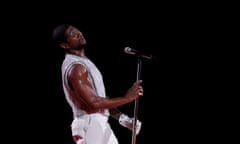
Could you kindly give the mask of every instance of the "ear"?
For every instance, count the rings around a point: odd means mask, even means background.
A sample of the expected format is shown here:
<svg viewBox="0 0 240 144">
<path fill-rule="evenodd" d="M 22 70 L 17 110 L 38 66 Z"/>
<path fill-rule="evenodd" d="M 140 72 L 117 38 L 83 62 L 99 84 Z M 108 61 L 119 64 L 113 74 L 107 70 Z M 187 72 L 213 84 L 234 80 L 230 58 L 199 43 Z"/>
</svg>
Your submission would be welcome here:
<svg viewBox="0 0 240 144">
<path fill-rule="evenodd" d="M 67 49 L 68 48 L 68 44 L 66 43 L 61 43 L 60 46 L 61 47 L 64 49 Z"/>
</svg>

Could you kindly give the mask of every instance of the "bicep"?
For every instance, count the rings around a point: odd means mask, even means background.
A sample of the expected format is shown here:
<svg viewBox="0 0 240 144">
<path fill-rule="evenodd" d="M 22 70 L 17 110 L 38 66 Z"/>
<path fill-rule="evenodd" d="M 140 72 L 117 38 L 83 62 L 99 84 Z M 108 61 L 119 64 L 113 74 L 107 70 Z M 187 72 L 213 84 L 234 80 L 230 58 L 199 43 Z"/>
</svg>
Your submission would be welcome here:
<svg viewBox="0 0 240 144">
<path fill-rule="evenodd" d="M 69 72 L 68 77 L 68 79 L 73 91 L 74 91 L 76 97 L 81 100 L 85 103 L 91 106 L 92 100 L 93 102 L 95 98 L 97 98 L 95 91 L 93 89 L 92 83 L 89 81 L 88 76 L 88 72 L 84 66 L 79 64 L 74 64 L 76 65 L 73 65 Z"/>
</svg>

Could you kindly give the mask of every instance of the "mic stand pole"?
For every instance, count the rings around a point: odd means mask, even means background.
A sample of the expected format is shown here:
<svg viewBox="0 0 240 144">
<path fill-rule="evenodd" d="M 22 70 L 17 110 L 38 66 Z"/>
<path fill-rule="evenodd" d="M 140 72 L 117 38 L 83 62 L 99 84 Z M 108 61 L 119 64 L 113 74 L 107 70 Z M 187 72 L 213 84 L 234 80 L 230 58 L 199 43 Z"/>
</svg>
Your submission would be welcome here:
<svg viewBox="0 0 240 144">
<path fill-rule="evenodd" d="M 136 144 L 136 128 L 137 118 L 138 112 L 139 102 L 139 98 L 137 98 L 136 100 L 135 98 L 134 113 L 133 125 L 132 138 L 132 144 Z M 137 59 L 138 57 L 137 62 L 137 80 L 140 80 L 141 78 L 141 71 L 142 63 L 141 59 L 139 55 L 137 55 Z"/>
</svg>

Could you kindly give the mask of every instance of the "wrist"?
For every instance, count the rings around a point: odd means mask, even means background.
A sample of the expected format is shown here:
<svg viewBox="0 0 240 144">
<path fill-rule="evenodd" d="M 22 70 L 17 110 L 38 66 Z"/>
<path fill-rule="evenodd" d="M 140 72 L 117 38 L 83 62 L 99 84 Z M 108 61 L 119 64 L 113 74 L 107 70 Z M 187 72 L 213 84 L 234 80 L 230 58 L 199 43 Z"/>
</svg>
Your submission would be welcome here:
<svg viewBox="0 0 240 144">
<path fill-rule="evenodd" d="M 125 114 L 121 113 L 119 116 L 118 120 L 121 125 L 125 126 L 126 124 L 126 123 L 130 122 L 130 118 Z"/>
</svg>

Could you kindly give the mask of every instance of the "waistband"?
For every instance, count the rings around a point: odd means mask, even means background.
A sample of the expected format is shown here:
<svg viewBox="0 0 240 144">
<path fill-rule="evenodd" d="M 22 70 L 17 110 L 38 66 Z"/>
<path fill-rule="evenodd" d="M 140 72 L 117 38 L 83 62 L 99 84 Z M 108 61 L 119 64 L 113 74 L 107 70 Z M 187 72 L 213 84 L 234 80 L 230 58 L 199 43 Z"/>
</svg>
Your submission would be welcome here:
<svg viewBox="0 0 240 144">
<path fill-rule="evenodd" d="M 78 113 L 74 115 L 74 118 L 78 118 L 88 115 L 101 115 L 107 117 L 111 116 L 110 115 L 109 110 L 107 109 L 101 109 L 103 110 L 99 110 L 98 112 L 91 113 L 89 114 L 85 112 Z"/>
</svg>

